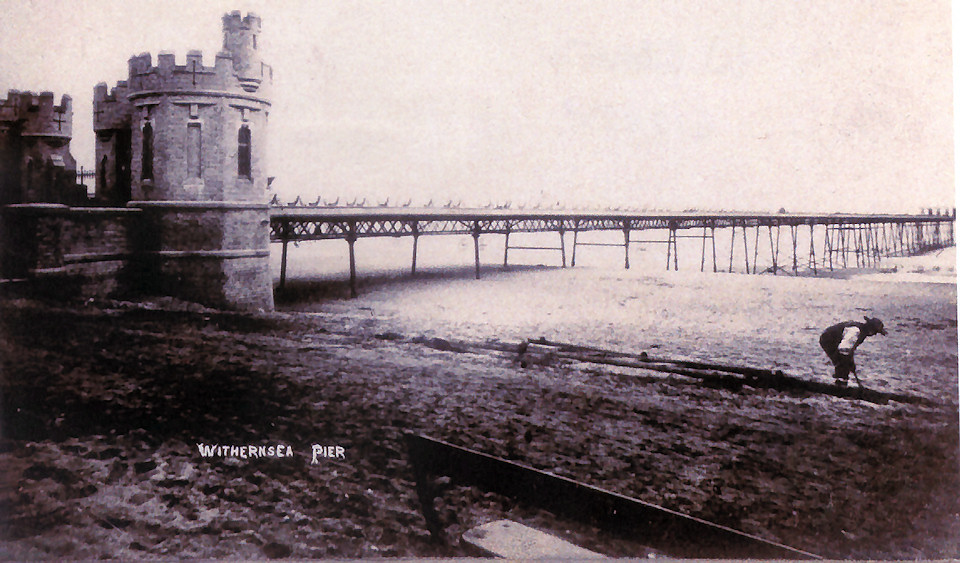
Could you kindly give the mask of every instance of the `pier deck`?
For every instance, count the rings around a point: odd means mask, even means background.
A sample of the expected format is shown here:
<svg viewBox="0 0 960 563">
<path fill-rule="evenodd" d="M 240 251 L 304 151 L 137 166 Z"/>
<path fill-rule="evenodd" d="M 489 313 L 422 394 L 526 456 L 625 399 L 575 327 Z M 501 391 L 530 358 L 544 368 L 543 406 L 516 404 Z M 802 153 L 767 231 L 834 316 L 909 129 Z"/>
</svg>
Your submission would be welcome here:
<svg viewBox="0 0 960 563">
<path fill-rule="evenodd" d="M 789 269 L 779 265 L 781 228 L 790 232 L 793 273 L 799 272 L 798 235 L 801 227 L 808 231 L 809 245 L 804 267 L 816 274 L 818 268 L 831 270 L 854 263 L 858 267 L 877 266 L 883 257 L 916 254 L 954 245 L 955 210 L 949 214 L 823 214 L 593 210 L 420 207 L 334 207 L 308 206 L 271 206 L 271 241 L 282 244 L 280 288 L 286 283 L 287 243 L 316 240 L 344 240 L 349 244 L 351 295 L 357 296 L 354 245 L 357 239 L 371 237 L 413 237 L 411 273 L 416 274 L 417 239 L 423 235 L 471 235 L 474 239 L 476 278 L 480 277 L 479 236 L 492 234 L 505 235 L 504 262 L 506 267 L 509 249 L 560 251 L 562 267 L 566 267 L 566 233 L 573 233 L 571 266 L 575 266 L 577 246 L 620 246 L 624 248 L 624 266 L 629 269 L 630 245 L 637 243 L 664 243 L 667 249 L 666 266 L 678 270 L 677 242 L 680 237 L 701 239 L 701 272 L 705 269 L 708 256 L 712 256 L 713 271 L 718 271 L 716 255 L 716 229 L 730 229 L 730 267 L 732 273 L 738 228 L 742 235 L 745 271 L 751 273 L 748 230 L 753 230 L 753 273 L 757 273 L 761 229 L 767 230 L 772 267 L 762 271 L 775 273 Z M 559 234 L 559 247 L 510 246 L 510 233 L 555 232 Z M 623 244 L 578 242 L 579 233 L 591 231 L 619 231 L 623 233 Z M 661 240 L 630 240 L 633 231 L 663 231 L 667 236 Z M 678 234 L 678 231 L 692 231 L 696 234 Z"/>
</svg>

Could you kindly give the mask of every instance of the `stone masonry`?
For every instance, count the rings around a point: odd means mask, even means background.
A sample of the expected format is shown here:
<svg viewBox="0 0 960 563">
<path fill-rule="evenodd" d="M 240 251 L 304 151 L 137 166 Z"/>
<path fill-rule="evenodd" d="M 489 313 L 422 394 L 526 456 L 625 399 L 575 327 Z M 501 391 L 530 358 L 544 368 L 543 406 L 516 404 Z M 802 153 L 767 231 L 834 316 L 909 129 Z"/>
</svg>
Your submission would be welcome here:
<svg viewBox="0 0 960 563">
<path fill-rule="evenodd" d="M 59 105 L 54 105 L 54 94 L 50 92 L 35 93 L 10 90 L 5 101 L 0 99 L 0 204 L 43 203 L 80 203 L 86 197 L 83 189 L 76 185 L 76 162 L 69 149 L 72 133 L 72 105 L 70 96 L 63 95 Z"/>
<path fill-rule="evenodd" d="M 160 294 L 173 296 L 216 307 L 271 310 L 273 306 L 272 276 L 269 267 L 269 216 L 266 194 L 268 182 L 265 157 L 273 69 L 261 61 L 259 51 L 260 17 L 236 11 L 222 16 L 223 48 L 211 66 L 205 66 L 200 52 L 190 51 L 181 65 L 171 53 L 159 53 L 155 67 L 148 53 L 129 58 L 128 77 L 109 90 L 103 82 L 94 89 L 94 127 L 96 134 L 96 204 L 103 207 L 30 204 L 20 186 L 1 185 L 0 218 L 0 280 L 50 288 L 76 286 L 78 295 Z M 70 98 L 65 96 L 60 106 L 53 106 L 52 93 L 34 97 L 12 93 L 0 109 L 0 166 L 24 160 L 2 133 L 32 131 L 49 146 L 68 145 L 72 131 Z M 75 170 L 75 164 L 68 151 L 63 159 Z M 35 121 L 12 117 L 37 114 Z"/>
<path fill-rule="evenodd" d="M 223 50 L 217 54 L 213 66 L 205 66 L 201 52 L 191 50 L 181 66 L 170 53 L 159 53 L 155 67 L 148 53 L 130 57 L 128 77 L 108 93 L 106 84 L 97 85 L 94 92 L 94 127 L 96 132 L 97 190 L 105 202 L 144 209 L 148 274 L 152 291 L 188 298 L 216 306 L 272 309 L 273 299 L 269 260 L 266 151 L 272 69 L 261 61 L 259 51 L 260 18 L 252 13 L 244 17 L 237 11 L 223 16 Z"/>
</svg>

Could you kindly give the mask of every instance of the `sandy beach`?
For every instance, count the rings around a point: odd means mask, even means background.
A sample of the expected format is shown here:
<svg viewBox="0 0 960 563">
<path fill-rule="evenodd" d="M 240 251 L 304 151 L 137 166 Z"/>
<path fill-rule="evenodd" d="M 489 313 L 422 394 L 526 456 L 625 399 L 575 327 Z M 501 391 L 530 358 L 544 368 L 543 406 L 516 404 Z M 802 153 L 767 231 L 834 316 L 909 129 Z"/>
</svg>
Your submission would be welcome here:
<svg viewBox="0 0 960 563">
<path fill-rule="evenodd" d="M 1 323 L 3 420 L 0 555 L 6 558 L 332 557 L 457 556 L 468 554 L 456 541 L 440 544 L 430 537 L 420 513 L 401 433 L 416 431 L 660 505 L 832 558 L 946 558 L 960 556 L 956 251 L 897 261 L 897 271 L 857 271 L 830 278 L 664 271 L 660 253 L 637 253 L 630 271 L 616 252 L 581 254 L 576 268 L 557 268 L 553 257 L 524 259 L 503 271 L 501 248 L 485 247 L 483 280 L 473 280 L 472 249 L 460 240 L 424 242 L 420 274 L 408 277 L 409 244 L 390 240 L 363 244 L 360 298 L 347 300 L 341 247 L 304 245 L 292 253 L 287 292 L 278 296 L 278 313 L 254 315 L 224 313 L 170 300 L 96 302 L 72 307 L 22 300 L 3 301 Z M 869 339 L 858 349 L 858 373 L 869 388 L 926 397 L 932 404 L 876 404 L 813 393 L 710 388 L 693 379 L 636 369 L 547 361 L 522 368 L 515 354 L 473 352 L 441 343 L 516 343 L 540 337 L 613 349 L 782 370 L 797 377 L 831 382 L 832 368 L 816 342 L 821 331 L 834 322 L 868 315 L 882 318 L 890 334 Z M 637 556 L 639 547 L 482 491 L 457 485 L 438 500 L 448 539 L 475 525 L 504 517 L 525 522 L 607 555 Z M 289 445 L 293 457 L 245 459 L 201 456 L 200 444 Z M 342 445 L 346 457 L 311 464 L 311 444 Z"/>
</svg>

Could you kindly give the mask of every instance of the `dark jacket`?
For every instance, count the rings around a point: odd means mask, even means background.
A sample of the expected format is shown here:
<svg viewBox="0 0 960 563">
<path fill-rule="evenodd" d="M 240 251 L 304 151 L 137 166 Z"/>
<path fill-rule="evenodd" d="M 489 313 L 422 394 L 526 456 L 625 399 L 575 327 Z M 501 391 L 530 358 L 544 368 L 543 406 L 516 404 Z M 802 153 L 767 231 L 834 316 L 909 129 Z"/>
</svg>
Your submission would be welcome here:
<svg viewBox="0 0 960 563">
<path fill-rule="evenodd" d="M 831 354 L 836 354 L 842 339 L 844 329 L 855 326 L 861 330 L 854 346 L 855 350 L 870 334 L 866 323 L 854 321 L 845 321 L 834 325 L 826 329 L 822 334 L 820 338 L 820 344 L 825 351 Z"/>
</svg>

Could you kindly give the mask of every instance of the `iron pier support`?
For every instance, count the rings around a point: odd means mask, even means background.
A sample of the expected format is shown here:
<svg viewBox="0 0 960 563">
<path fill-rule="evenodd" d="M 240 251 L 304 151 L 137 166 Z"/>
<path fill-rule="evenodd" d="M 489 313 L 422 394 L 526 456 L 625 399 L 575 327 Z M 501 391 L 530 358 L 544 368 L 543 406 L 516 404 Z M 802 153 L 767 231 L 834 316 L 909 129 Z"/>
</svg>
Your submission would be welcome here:
<svg viewBox="0 0 960 563">
<path fill-rule="evenodd" d="M 503 267 L 505 270 L 508 266 L 508 258 L 509 244 L 510 232 L 509 227 L 505 234 L 504 248 L 504 252 Z"/>
<path fill-rule="evenodd" d="M 357 284 L 355 253 L 355 243 L 357 239 L 357 235 L 356 222 L 350 221 L 348 224 L 348 232 L 346 238 L 349 248 L 350 283 L 350 297 L 354 298 L 358 297 Z"/>
<path fill-rule="evenodd" d="M 711 224 L 710 228 L 711 230 L 711 236 L 710 234 L 712 248 L 713 268 L 713 272 L 716 273 L 717 271 L 716 249 L 715 232 L 715 225 Z"/>
<path fill-rule="evenodd" d="M 808 260 L 808 267 L 812 267 L 815 277 L 817 274 L 817 259 L 816 257 L 814 240 L 815 236 L 815 226 L 812 222 L 809 224 L 810 230 L 810 240 Z"/>
<path fill-rule="evenodd" d="M 704 272 L 705 264 L 705 248 L 707 236 L 707 228 L 705 225 L 702 232 L 701 249 L 701 272 Z"/>
<path fill-rule="evenodd" d="M 411 231 L 413 240 L 412 253 L 411 276 L 416 276 L 417 258 L 418 242 L 420 234 L 418 221 L 413 221 L 411 224 Z"/>
<path fill-rule="evenodd" d="M 749 257 L 748 245 L 747 234 L 747 226 L 745 221 L 743 224 L 743 241 L 744 247 L 745 269 L 745 273 L 750 274 Z"/>
<path fill-rule="evenodd" d="M 573 240 L 571 260 L 571 268 L 575 267 L 576 263 L 576 252 L 578 240 L 579 224 L 579 220 L 575 220 L 574 223 Z"/>
<path fill-rule="evenodd" d="M 672 248 L 672 254 L 674 267 L 674 271 L 678 270 L 677 259 L 677 234 L 676 232 L 677 228 L 675 222 L 671 221 L 668 228 L 667 253 L 667 260 L 666 269 L 668 272 L 670 268 L 671 252 L 671 246 Z"/>
<path fill-rule="evenodd" d="M 755 228 L 754 264 L 753 265 L 753 274 L 757 274 L 757 266 L 759 246 L 759 240 L 760 226 L 759 221 Z"/>
<path fill-rule="evenodd" d="M 779 253 L 779 247 L 781 226 L 779 222 L 776 223 L 776 240 L 774 240 L 773 231 L 773 225 L 768 223 L 768 236 L 770 240 L 770 244 L 772 263 L 772 273 L 777 276 Z"/>
<path fill-rule="evenodd" d="M 561 259 L 562 263 L 562 268 L 566 268 L 566 260 L 565 239 L 564 234 L 565 236 L 565 231 L 561 225 L 559 230 L 560 244 Z"/>
<path fill-rule="evenodd" d="M 728 273 L 732 273 L 733 271 L 734 252 L 735 246 L 736 228 L 736 224 L 735 222 L 732 224 L 731 231 L 730 257 L 729 264 Z"/>
<path fill-rule="evenodd" d="M 282 244 L 281 263 L 280 278 L 279 287 L 281 291 L 284 289 L 286 277 L 287 255 L 288 240 L 283 240 Z"/>
<path fill-rule="evenodd" d="M 629 256 L 630 232 L 629 220 L 623 220 L 624 245 L 624 249 L 625 253 L 624 258 L 624 265 L 625 269 L 630 269 Z"/>
<path fill-rule="evenodd" d="M 474 240 L 475 260 L 475 279 L 480 280 L 480 258 L 479 239 L 481 231 L 480 223 L 478 221 L 474 223 L 472 235 Z"/>
</svg>

